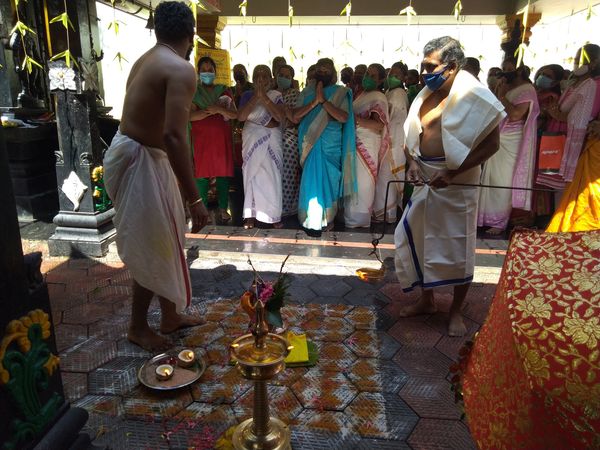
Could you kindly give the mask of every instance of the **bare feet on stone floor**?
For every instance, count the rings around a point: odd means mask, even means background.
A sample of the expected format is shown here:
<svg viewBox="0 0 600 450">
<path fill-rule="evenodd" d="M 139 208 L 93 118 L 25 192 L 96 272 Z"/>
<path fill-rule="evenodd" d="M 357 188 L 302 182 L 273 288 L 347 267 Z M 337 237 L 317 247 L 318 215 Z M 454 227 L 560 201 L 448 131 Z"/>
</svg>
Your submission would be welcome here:
<svg viewBox="0 0 600 450">
<path fill-rule="evenodd" d="M 410 317 L 414 316 L 427 314 L 431 314 L 436 313 L 437 309 L 433 300 L 429 300 L 422 297 L 414 304 L 398 308 L 397 317 Z"/>
<path fill-rule="evenodd" d="M 461 337 L 465 335 L 467 331 L 461 313 L 451 313 L 449 319 L 448 331 L 448 335 L 452 337 Z"/>
<path fill-rule="evenodd" d="M 170 318 L 163 317 L 161 321 L 160 329 L 161 333 L 165 334 L 169 334 L 174 332 L 180 329 L 192 327 L 204 324 L 205 323 L 203 319 L 197 316 L 188 315 L 184 314 L 177 314 Z"/>
<path fill-rule="evenodd" d="M 148 327 L 145 329 L 137 330 L 139 329 L 130 328 L 127 335 L 128 340 L 133 343 L 148 351 L 153 352 L 161 351 L 169 349 L 172 345 L 172 342 L 168 338 L 161 336 Z"/>
</svg>

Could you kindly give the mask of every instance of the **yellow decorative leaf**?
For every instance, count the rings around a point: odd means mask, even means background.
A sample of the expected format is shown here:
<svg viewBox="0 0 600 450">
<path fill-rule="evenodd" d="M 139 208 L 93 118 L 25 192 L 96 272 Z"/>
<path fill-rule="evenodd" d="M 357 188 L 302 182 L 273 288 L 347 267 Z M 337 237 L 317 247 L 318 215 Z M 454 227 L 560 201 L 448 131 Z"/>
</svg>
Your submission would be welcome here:
<svg viewBox="0 0 600 450">
<path fill-rule="evenodd" d="M 28 32 L 32 33 L 32 34 L 36 35 L 35 31 L 34 30 L 30 28 L 22 22 L 21 21 L 17 21 L 17 22 L 9 34 L 13 34 L 16 30 L 17 31 L 23 36 Z"/>
<path fill-rule="evenodd" d="M 527 49 L 526 43 L 522 42 L 517 48 L 514 54 L 514 55 L 517 59 L 516 67 L 520 66 L 523 60 L 525 52 Z"/>
<path fill-rule="evenodd" d="M 462 4 L 461 0 L 458 0 L 455 4 L 454 6 L 453 13 L 455 17 L 456 20 L 459 21 L 459 18 L 462 12 L 463 7 Z"/>
<path fill-rule="evenodd" d="M 210 47 L 210 46 L 207 41 L 204 40 L 204 39 L 197 35 L 196 34 L 194 38 L 195 40 L 195 41 L 200 43 L 208 47 Z"/>
<path fill-rule="evenodd" d="M 247 12 L 247 8 L 248 0 L 244 0 L 243 2 L 239 4 L 240 14 L 241 15 L 245 17 L 246 17 Z"/>
<path fill-rule="evenodd" d="M 68 29 L 70 26 L 73 31 L 75 31 L 75 29 L 66 11 L 65 12 L 51 19 L 49 23 L 53 23 L 60 22 L 62 23 L 64 28 Z"/>
<path fill-rule="evenodd" d="M 599 359 L 598 358 L 600 354 L 600 351 L 597 349 L 591 353 L 589 359 L 592 362 L 594 362 Z"/>
<path fill-rule="evenodd" d="M 41 69 L 43 69 L 43 68 L 40 64 L 30 57 L 30 56 L 26 55 L 23 60 L 21 67 L 21 71 L 26 69 L 29 74 L 31 74 L 33 70 L 34 65 Z"/>
<path fill-rule="evenodd" d="M 345 15 L 349 18 L 351 15 L 351 10 L 352 8 L 351 1 L 349 1 L 340 13 L 340 15 Z"/>
<path fill-rule="evenodd" d="M 410 5 L 409 6 L 403 9 L 399 12 L 399 15 L 416 16 L 417 16 L 416 10 Z"/>
<path fill-rule="evenodd" d="M 587 21 L 591 20 L 592 16 L 595 15 L 596 15 L 593 10 L 591 1 L 589 1 L 588 4 L 586 16 L 586 19 Z"/>
<path fill-rule="evenodd" d="M 579 66 L 586 64 L 587 64 L 590 62 L 590 58 L 585 49 L 585 47 L 582 47 L 581 50 L 580 55 Z"/>
</svg>

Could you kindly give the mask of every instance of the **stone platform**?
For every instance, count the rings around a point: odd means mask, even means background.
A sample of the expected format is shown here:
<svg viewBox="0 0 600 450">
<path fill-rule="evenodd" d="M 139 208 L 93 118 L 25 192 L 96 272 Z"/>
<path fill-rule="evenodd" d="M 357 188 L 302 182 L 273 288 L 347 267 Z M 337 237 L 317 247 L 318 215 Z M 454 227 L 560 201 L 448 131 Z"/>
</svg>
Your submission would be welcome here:
<svg viewBox="0 0 600 450">
<path fill-rule="evenodd" d="M 264 279 L 274 279 L 285 254 L 293 254 L 285 268 L 292 277 L 291 302 L 282 310 L 290 329 L 306 332 L 319 348 L 320 358 L 316 367 L 287 369 L 269 385 L 273 414 L 291 425 L 293 449 L 475 449 L 460 409 L 455 404 L 447 372 L 465 341 L 471 338 L 485 319 L 502 263 L 505 241 L 478 241 L 478 264 L 474 283 L 465 303 L 464 313 L 469 335 L 463 338 L 449 338 L 446 333 L 447 312 L 451 301 L 451 289 L 441 289 L 437 294 L 438 314 L 398 320 L 394 315 L 397 305 L 416 301 L 418 293 L 402 294 L 391 269 L 380 284 L 366 284 L 353 275 L 356 268 L 375 264 L 368 256 L 371 235 L 332 234 L 306 244 L 303 236 L 288 236 L 291 230 L 238 230 L 211 228 L 203 235 L 188 236 L 188 255 L 194 295 L 192 310 L 207 319 L 204 325 L 174 334 L 175 347 L 192 347 L 205 357 L 208 367 L 199 383 L 175 392 L 157 393 L 138 385 L 136 370 L 151 355 L 125 339 L 130 312 L 131 276 L 113 251 L 101 259 L 45 258 L 43 268 L 48 284 L 66 394 L 73 403 L 91 412 L 87 431 L 96 438 L 94 443 L 117 449 L 211 449 L 224 430 L 249 417 L 252 401 L 252 384 L 242 379 L 228 361 L 228 344 L 247 329 L 247 316 L 239 310 L 237 297 L 249 286 L 253 276 L 247 262 L 247 252 Z M 24 241 L 24 251 L 45 250 L 44 242 Z M 159 311 L 155 301 L 150 312 L 151 322 L 158 327 Z M 383 258 L 391 256 L 392 249 L 384 249 Z"/>
</svg>

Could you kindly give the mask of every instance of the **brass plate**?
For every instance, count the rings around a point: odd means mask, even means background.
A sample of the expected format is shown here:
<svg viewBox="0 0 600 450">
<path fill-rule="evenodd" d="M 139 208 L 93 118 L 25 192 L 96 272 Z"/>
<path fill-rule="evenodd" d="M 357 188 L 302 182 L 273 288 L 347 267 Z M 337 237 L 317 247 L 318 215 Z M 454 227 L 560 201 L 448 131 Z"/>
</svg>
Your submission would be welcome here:
<svg viewBox="0 0 600 450">
<path fill-rule="evenodd" d="M 165 391 L 178 389 L 189 385 L 197 381 L 202 375 L 206 369 L 206 365 L 203 359 L 197 355 L 196 358 L 196 364 L 189 368 L 184 368 L 177 366 L 177 358 L 176 354 L 163 353 L 155 356 L 144 363 L 138 372 L 138 378 L 141 384 L 152 389 Z M 160 381 L 156 378 L 155 371 L 157 366 L 163 364 L 171 364 L 175 368 L 173 377 L 165 381 Z"/>
</svg>

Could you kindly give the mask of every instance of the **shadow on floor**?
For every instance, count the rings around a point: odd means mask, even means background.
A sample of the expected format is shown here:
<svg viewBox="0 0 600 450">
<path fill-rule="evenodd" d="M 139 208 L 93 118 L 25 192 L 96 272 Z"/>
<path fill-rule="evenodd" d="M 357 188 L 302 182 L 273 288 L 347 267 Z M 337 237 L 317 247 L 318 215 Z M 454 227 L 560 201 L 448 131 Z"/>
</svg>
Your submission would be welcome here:
<svg viewBox="0 0 600 450">
<path fill-rule="evenodd" d="M 457 357 L 458 351 L 483 322 L 495 288 L 492 284 L 474 285 L 467 298 L 464 311 L 469 337 L 452 339 L 446 335 L 446 318 L 451 298 L 450 290 L 441 290 L 436 298 L 440 313 L 405 319 L 395 319 L 393 298 L 404 303 L 415 302 L 418 294 L 403 294 L 396 283 L 385 281 L 378 284 L 365 284 L 350 273 L 322 274 L 316 266 L 311 273 L 295 273 L 291 265 L 290 301 L 283 309 L 288 329 L 306 333 L 319 349 L 320 357 L 317 367 L 288 369 L 269 384 L 273 413 L 292 426 L 292 445 L 297 449 L 330 448 L 388 449 L 441 447 L 462 449 L 475 448 L 450 388 L 447 369 Z M 232 264 L 214 263 L 214 267 L 195 269 L 193 253 L 188 255 L 194 295 L 191 311 L 205 317 L 206 324 L 173 334 L 174 348 L 191 347 L 202 355 L 209 367 L 196 385 L 171 392 L 157 393 L 139 386 L 136 371 L 151 354 L 127 341 L 126 334 L 130 313 L 131 275 L 117 259 L 68 259 L 46 263 L 53 318 L 66 394 L 75 405 L 86 408 L 90 413 L 87 432 L 96 437 L 96 443 L 116 449 L 175 448 L 213 448 L 216 440 L 227 428 L 250 416 L 252 401 L 252 388 L 228 362 L 228 347 L 232 339 L 247 330 L 248 318 L 239 308 L 237 298 L 251 283 L 253 274 Z M 273 280 L 279 268 L 260 263 L 261 276 Z M 157 327 L 160 313 L 154 301 L 149 316 L 151 324 Z"/>
</svg>

